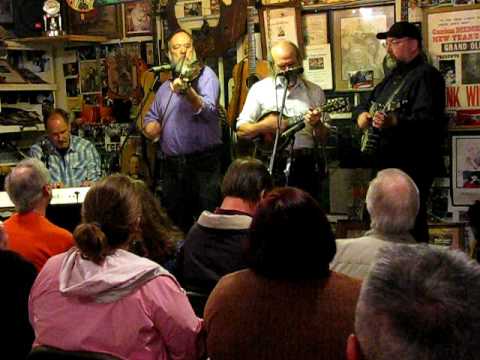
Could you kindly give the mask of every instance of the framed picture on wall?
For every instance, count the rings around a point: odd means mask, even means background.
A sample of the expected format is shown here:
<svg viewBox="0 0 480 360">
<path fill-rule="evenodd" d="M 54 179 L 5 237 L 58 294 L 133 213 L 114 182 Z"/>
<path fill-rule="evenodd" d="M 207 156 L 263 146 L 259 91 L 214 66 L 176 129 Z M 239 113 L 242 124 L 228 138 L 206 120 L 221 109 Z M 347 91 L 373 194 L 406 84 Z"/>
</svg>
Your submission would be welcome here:
<svg viewBox="0 0 480 360">
<path fill-rule="evenodd" d="M 473 132 L 455 132 L 451 133 L 451 180 L 452 202 L 453 206 L 467 206 L 473 204 L 476 200 L 480 200 L 480 133 L 477 131 Z"/>
<path fill-rule="evenodd" d="M 328 36 L 327 27 L 328 29 L 327 12 L 323 12 L 321 13 L 316 13 L 304 14 L 302 17 L 302 26 L 304 42 L 304 46 L 324 44 L 328 43 Z"/>
<path fill-rule="evenodd" d="M 429 224 L 429 244 L 431 245 L 454 250 L 461 250 L 465 251 L 465 244 L 464 237 L 465 223 L 440 223 L 438 224 Z"/>
<path fill-rule="evenodd" d="M 373 82 L 375 86 L 383 77 L 383 70 L 382 63 L 386 54 L 386 50 L 381 41 L 376 38 L 376 33 L 387 31 L 394 22 L 395 18 L 394 5 L 367 7 L 341 10 L 334 10 L 333 17 L 334 53 L 335 75 L 335 90 L 340 91 L 345 90 L 349 90 L 349 73 L 360 71 L 373 71 L 374 77 Z"/>
<path fill-rule="evenodd" d="M 90 94 L 94 93 L 96 94 L 101 92 L 102 80 L 102 74 L 104 71 L 102 64 L 96 60 L 87 60 L 83 61 L 80 61 L 80 67 L 79 71 L 80 77 L 80 88 L 82 94 Z"/>
<path fill-rule="evenodd" d="M 69 33 L 76 34 L 99 35 L 114 39 L 115 38 L 121 38 L 121 30 L 122 26 L 121 11 L 120 5 L 112 5 L 108 6 L 98 7 L 87 13 L 81 13 L 68 8 L 69 29 Z"/>
<path fill-rule="evenodd" d="M 124 4 L 124 13 L 125 35 L 127 37 L 136 36 L 151 35 L 152 33 L 150 12 L 151 14 L 151 4 L 150 0 L 142 0 L 144 1 L 130 2 Z"/>
<path fill-rule="evenodd" d="M 288 40 L 297 45 L 303 53 L 303 45 L 302 26 L 300 10 L 298 7 L 292 7 L 272 8 L 266 7 L 261 10 L 260 19 L 260 25 L 262 37 L 262 48 L 263 54 L 269 54 L 271 46 L 277 41 L 282 40 Z"/>
<path fill-rule="evenodd" d="M 13 23 L 13 13 L 12 0 L 0 0 L 0 23 Z"/>
</svg>

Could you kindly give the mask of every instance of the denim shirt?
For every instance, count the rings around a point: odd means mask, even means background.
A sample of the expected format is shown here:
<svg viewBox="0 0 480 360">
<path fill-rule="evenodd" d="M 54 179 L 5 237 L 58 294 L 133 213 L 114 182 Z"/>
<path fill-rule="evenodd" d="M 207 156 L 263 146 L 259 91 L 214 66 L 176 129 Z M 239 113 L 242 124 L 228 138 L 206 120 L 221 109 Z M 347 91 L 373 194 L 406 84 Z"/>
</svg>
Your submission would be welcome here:
<svg viewBox="0 0 480 360">
<path fill-rule="evenodd" d="M 63 157 L 47 138 L 47 147 L 49 148 L 48 161 L 48 168 L 52 182 L 61 182 L 67 187 L 79 187 L 83 181 L 97 181 L 102 177 L 101 164 L 101 159 L 94 145 L 89 141 L 71 134 L 70 139 L 70 146 Z M 30 150 L 30 156 L 44 161 L 44 154 L 42 148 L 41 142 L 45 140 L 45 136 L 41 140 L 33 145 Z"/>
</svg>

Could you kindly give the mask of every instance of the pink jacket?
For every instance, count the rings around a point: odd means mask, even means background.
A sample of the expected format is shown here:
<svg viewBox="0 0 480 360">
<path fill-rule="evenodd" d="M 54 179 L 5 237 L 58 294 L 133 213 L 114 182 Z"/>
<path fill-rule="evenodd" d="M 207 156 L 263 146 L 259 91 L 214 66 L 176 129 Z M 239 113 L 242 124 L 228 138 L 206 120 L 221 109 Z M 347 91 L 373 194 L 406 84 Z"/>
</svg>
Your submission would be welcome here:
<svg viewBox="0 0 480 360">
<path fill-rule="evenodd" d="M 35 281 L 30 294 L 29 307 L 30 320 L 35 331 L 35 345 L 47 345 L 66 350 L 77 350 L 101 352 L 111 354 L 122 359 L 151 360 L 196 359 L 203 355 L 204 349 L 203 327 L 202 320 L 196 317 L 183 290 L 172 275 L 157 264 L 123 250 L 118 250 L 107 258 L 105 262 L 100 266 L 81 258 L 77 249 L 73 248 L 69 251 L 49 259 Z"/>
</svg>

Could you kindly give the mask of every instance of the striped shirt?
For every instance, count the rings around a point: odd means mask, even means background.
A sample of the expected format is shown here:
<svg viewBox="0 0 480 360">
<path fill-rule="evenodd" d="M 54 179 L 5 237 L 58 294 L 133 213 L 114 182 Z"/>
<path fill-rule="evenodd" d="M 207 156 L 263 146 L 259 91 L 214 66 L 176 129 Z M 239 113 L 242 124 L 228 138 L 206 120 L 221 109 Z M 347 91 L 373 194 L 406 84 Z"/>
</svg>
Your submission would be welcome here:
<svg viewBox="0 0 480 360">
<path fill-rule="evenodd" d="M 102 177 L 101 164 L 101 159 L 94 145 L 89 141 L 71 134 L 70 139 L 70 146 L 63 157 L 49 140 L 46 141 L 49 150 L 48 163 L 48 167 L 52 182 L 59 182 L 63 183 L 65 187 L 79 187 L 83 181 L 97 181 Z M 44 161 L 43 157 L 42 142 L 47 138 L 43 137 L 41 140 L 33 145 L 30 150 L 30 156 Z"/>
</svg>

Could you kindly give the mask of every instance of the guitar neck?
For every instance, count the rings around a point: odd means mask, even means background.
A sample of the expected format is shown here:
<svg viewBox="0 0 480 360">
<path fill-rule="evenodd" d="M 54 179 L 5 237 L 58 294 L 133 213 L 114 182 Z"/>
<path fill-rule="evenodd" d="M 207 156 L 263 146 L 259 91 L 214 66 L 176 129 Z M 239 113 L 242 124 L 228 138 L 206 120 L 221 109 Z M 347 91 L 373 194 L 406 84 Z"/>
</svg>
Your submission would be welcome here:
<svg viewBox="0 0 480 360">
<path fill-rule="evenodd" d="M 248 67 L 249 75 L 256 74 L 256 45 L 254 28 L 255 22 L 255 17 L 258 11 L 252 6 L 247 6 L 247 25 L 248 57 Z"/>
</svg>

